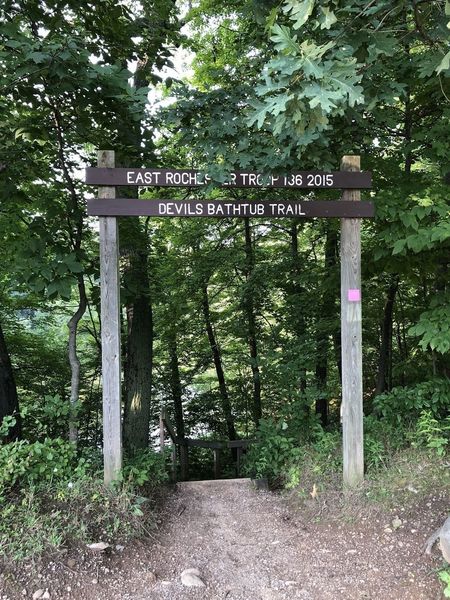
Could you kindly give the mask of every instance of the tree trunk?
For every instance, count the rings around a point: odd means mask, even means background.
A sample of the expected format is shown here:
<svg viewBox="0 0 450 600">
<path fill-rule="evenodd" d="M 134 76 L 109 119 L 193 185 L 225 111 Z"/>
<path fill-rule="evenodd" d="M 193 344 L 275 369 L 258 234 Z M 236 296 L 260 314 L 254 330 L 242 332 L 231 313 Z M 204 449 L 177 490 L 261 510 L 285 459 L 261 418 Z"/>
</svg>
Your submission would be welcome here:
<svg viewBox="0 0 450 600">
<path fill-rule="evenodd" d="M 332 321 L 336 313 L 336 308 L 337 286 L 335 283 L 335 279 L 337 259 L 337 233 L 331 224 L 326 224 L 326 231 L 325 252 L 324 287 L 320 304 L 320 309 L 316 334 L 316 366 L 315 373 L 317 386 L 320 394 L 316 401 L 315 411 L 320 417 L 322 425 L 327 425 L 328 421 L 328 400 L 326 396 L 326 392 L 328 373 L 328 358 L 330 334 L 332 335 L 337 333 L 330 330 L 330 322 L 333 328 Z M 326 328 L 320 322 L 321 318 L 326 319 Z"/>
<path fill-rule="evenodd" d="M 258 354 L 256 332 L 256 321 L 253 296 L 253 283 L 252 278 L 254 267 L 254 257 L 253 246 L 251 237 L 250 218 L 244 218 L 246 263 L 245 268 L 246 282 L 243 301 L 245 314 L 247 319 L 247 336 L 250 353 L 250 359 L 253 381 L 253 401 L 252 414 L 255 425 L 257 427 L 262 416 L 260 371 L 258 364 Z"/>
<path fill-rule="evenodd" d="M 78 325 L 86 310 L 87 306 L 87 299 L 83 275 L 78 275 L 78 282 L 79 302 L 77 310 L 67 324 L 69 331 L 68 352 L 71 371 L 70 411 L 69 424 L 69 441 L 76 444 L 78 440 L 77 411 L 77 406 L 79 398 L 80 374 L 80 362 L 77 351 L 77 341 Z"/>
<path fill-rule="evenodd" d="M 11 363 L 3 333 L 0 322 L 0 426 L 5 416 L 13 416 L 17 422 L 9 431 L 6 441 L 10 442 L 19 439 L 21 435 L 21 423 L 16 385 Z"/>
<path fill-rule="evenodd" d="M 390 374 L 392 370 L 392 341 L 393 319 L 393 310 L 395 301 L 395 297 L 398 289 L 398 276 L 390 284 L 388 288 L 384 309 L 383 320 L 381 326 L 381 340 L 375 396 L 389 389 Z"/>
<path fill-rule="evenodd" d="M 306 331 L 306 321 L 301 303 L 301 295 L 303 291 L 300 281 L 300 258 L 298 248 L 298 223 L 293 219 L 291 227 L 291 244 L 292 266 L 292 291 L 294 305 L 293 309 L 294 315 L 294 327 L 299 345 L 305 341 Z M 306 369 L 302 368 L 299 375 L 299 387 L 301 392 L 305 391 L 307 386 L 306 375 Z"/>
<path fill-rule="evenodd" d="M 83 236 L 83 212 L 80 206 L 78 195 L 72 176 L 66 161 L 67 152 L 65 142 L 63 121 L 61 112 L 58 105 L 52 104 L 58 147 L 58 157 L 69 194 L 68 212 L 69 234 L 71 245 L 77 259 L 81 262 L 81 248 Z M 77 275 L 79 298 L 79 304 L 77 310 L 67 324 L 69 331 L 68 352 L 71 371 L 70 414 L 69 425 L 69 440 L 77 444 L 78 432 L 76 422 L 76 408 L 79 398 L 80 370 L 80 363 L 77 353 L 77 337 L 78 325 L 87 308 L 87 299 L 83 273 Z"/>
<path fill-rule="evenodd" d="M 127 285 L 133 289 L 135 295 L 132 303 L 128 304 L 126 308 L 127 318 L 127 352 L 125 366 L 125 387 L 124 440 L 127 449 L 143 449 L 149 446 L 149 435 L 151 407 L 153 344 L 153 320 L 152 307 L 149 292 L 149 284 L 147 270 L 147 253 L 145 252 L 131 259 L 130 268 L 126 275 Z"/>
<path fill-rule="evenodd" d="M 182 397 L 182 388 L 179 367 L 178 351 L 176 333 L 175 328 L 170 328 L 169 332 L 168 343 L 170 370 L 170 383 L 174 409 L 176 430 L 177 437 L 180 442 L 180 454 L 181 480 L 187 480 L 188 476 L 188 456 L 187 447 L 182 443 L 185 439 L 185 431 L 183 410 Z"/>
<path fill-rule="evenodd" d="M 211 319 L 207 283 L 202 284 L 202 306 L 208 338 L 216 371 L 221 399 L 222 409 L 226 423 L 228 436 L 231 441 L 237 438 L 231 404 L 228 393 L 219 347 L 216 338 Z"/>
</svg>

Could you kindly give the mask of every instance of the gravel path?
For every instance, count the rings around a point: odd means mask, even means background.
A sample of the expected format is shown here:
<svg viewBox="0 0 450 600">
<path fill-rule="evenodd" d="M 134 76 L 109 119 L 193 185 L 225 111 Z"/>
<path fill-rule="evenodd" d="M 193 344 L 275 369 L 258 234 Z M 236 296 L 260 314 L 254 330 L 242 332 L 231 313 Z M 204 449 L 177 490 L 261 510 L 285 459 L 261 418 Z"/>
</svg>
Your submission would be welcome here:
<svg viewBox="0 0 450 600">
<path fill-rule="evenodd" d="M 51 599 L 84 600 L 318 600 L 361 599 L 384 600 L 436 600 L 442 597 L 434 569 L 442 565 L 437 551 L 431 559 L 423 555 L 423 545 L 432 525 L 442 521 L 442 513 L 449 506 L 446 497 L 436 497 L 412 510 L 400 508 L 400 524 L 390 528 L 392 515 L 362 517 L 357 524 L 324 516 L 320 522 L 306 519 L 304 512 L 291 510 L 282 498 L 272 493 L 255 490 L 248 479 L 181 483 L 169 498 L 161 518 L 161 526 L 154 540 L 88 558 L 78 555 L 48 564 L 43 572 L 23 581 L 27 588 L 1 595 L 1 599 L 31 598 L 37 588 L 47 589 Z M 185 587 L 180 580 L 182 570 L 197 568 L 206 586 L 201 588 Z"/>
<path fill-rule="evenodd" d="M 149 590 L 137 585 L 134 600 L 184 600 L 200 598 L 211 600 L 279 600 L 302 599 L 306 600 L 367 599 L 381 600 L 436 599 L 441 597 L 440 587 L 430 565 L 421 552 L 422 537 L 405 526 L 391 532 L 384 532 L 385 524 L 377 524 L 378 534 L 367 522 L 360 527 L 339 525 L 335 522 L 321 525 L 296 521 L 281 499 L 273 494 L 256 491 L 248 480 L 191 482 L 180 485 L 169 506 L 170 521 L 149 559 L 149 567 L 157 576 L 157 581 Z M 198 568 L 207 588 L 185 588 L 180 581 L 180 573 L 186 568 Z"/>
</svg>

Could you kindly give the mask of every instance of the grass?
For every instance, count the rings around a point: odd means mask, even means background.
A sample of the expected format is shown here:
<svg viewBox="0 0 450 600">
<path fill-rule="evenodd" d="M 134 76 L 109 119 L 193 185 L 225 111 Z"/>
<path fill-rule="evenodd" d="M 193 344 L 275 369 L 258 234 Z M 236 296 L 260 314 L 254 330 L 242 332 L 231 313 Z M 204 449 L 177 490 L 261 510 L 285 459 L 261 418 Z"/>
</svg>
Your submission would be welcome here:
<svg viewBox="0 0 450 600">
<path fill-rule="evenodd" d="M 298 476 L 299 484 L 287 492 L 292 502 L 299 503 L 309 512 L 312 519 L 333 518 L 349 521 L 359 518 L 363 513 L 380 512 L 387 512 L 401 505 L 407 507 L 432 494 L 447 491 L 450 487 L 450 464 L 446 456 L 439 456 L 426 449 L 411 447 L 397 451 L 374 467 L 367 469 L 362 485 L 344 494 L 342 483 L 342 468 L 339 460 L 330 460 L 329 467 L 325 467 L 323 462 L 317 461 L 313 452 L 305 458 Z"/>
<path fill-rule="evenodd" d="M 150 500 L 138 495 L 132 487 L 125 485 L 115 488 L 105 488 L 101 480 L 86 478 L 69 483 L 49 484 L 38 487 L 32 486 L 22 488 L 19 492 L 10 495 L 0 507 L 0 558 L 4 564 L 38 559 L 61 549 L 80 544 L 102 541 L 109 543 L 122 543 L 131 539 L 148 535 L 154 527 L 154 510 Z"/>
</svg>

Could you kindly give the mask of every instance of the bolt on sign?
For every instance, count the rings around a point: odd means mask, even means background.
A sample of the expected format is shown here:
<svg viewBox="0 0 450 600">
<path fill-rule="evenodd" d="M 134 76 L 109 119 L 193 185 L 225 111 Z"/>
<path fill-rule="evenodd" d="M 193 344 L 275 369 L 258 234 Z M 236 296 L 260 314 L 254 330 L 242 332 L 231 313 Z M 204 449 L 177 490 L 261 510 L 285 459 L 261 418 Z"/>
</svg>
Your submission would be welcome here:
<svg viewBox="0 0 450 600">
<path fill-rule="evenodd" d="M 245 171 L 231 172 L 220 185 L 209 175 L 198 170 L 142 168 L 114 168 L 114 151 L 98 151 L 98 168 L 86 168 L 86 184 L 99 186 L 98 198 L 88 200 L 88 215 L 99 215 L 103 400 L 103 446 L 105 483 L 109 484 L 120 475 L 122 463 L 121 420 L 121 360 L 119 247 L 117 216 L 200 217 L 341 218 L 341 236 L 340 240 L 341 270 L 342 421 L 343 435 L 343 479 L 345 487 L 352 487 L 362 482 L 364 465 L 363 453 L 361 286 L 361 218 L 374 217 L 374 206 L 372 202 L 360 202 L 360 190 L 371 188 L 371 173 L 360 171 L 360 156 L 346 156 L 342 158 L 340 171 L 332 172 L 301 171 L 278 175 L 267 175 Z M 276 188 L 313 190 L 318 189 L 343 189 L 340 200 L 245 200 L 214 200 L 205 198 L 194 200 L 122 198 L 116 196 L 116 186 L 198 188 L 213 184 L 224 188 L 254 188 L 269 191 Z"/>
</svg>

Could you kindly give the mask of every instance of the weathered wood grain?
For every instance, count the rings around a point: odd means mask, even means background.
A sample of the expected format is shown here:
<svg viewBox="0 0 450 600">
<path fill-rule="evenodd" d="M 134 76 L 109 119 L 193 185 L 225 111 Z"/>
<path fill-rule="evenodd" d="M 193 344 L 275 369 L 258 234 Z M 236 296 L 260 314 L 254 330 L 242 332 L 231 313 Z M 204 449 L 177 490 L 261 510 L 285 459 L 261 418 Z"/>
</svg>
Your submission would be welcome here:
<svg viewBox="0 0 450 600">
<path fill-rule="evenodd" d="M 100 217 L 99 222 L 100 255 L 101 303 L 102 355 L 103 409 L 103 437 L 104 481 L 108 485 L 119 476 L 122 466 L 121 394 L 121 357 L 120 334 L 120 292 L 119 269 L 119 245 L 117 219 L 113 217 Z M 98 151 L 98 167 L 114 167 L 115 156 L 113 151 Z M 100 187 L 98 197 L 106 200 L 115 197 L 115 187 Z"/>
<path fill-rule="evenodd" d="M 349 296 L 349 290 L 358 290 L 361 297 L 361 251 L 360 230 L 361 220 L 352 218 L 343 218 L 341 222 L 341 240 L 340 244 L 341 266 L 341 333 L 342 355 L 342 405 L 341 409 L 343 432 L 343 476 L 344 486 L 348 488 L 358 485 L 363 479 L 364 467 L 363 444 L 362 364 L 361 300 L 352 300 Z M 341 170 L 346 171 L 360 171 L 360 156 L 344 156 L 341 163 Z M 344 190 L 341 200 L 348 201 L 360 201 L 360 194 L 359 190 Z"/>
</svg>

